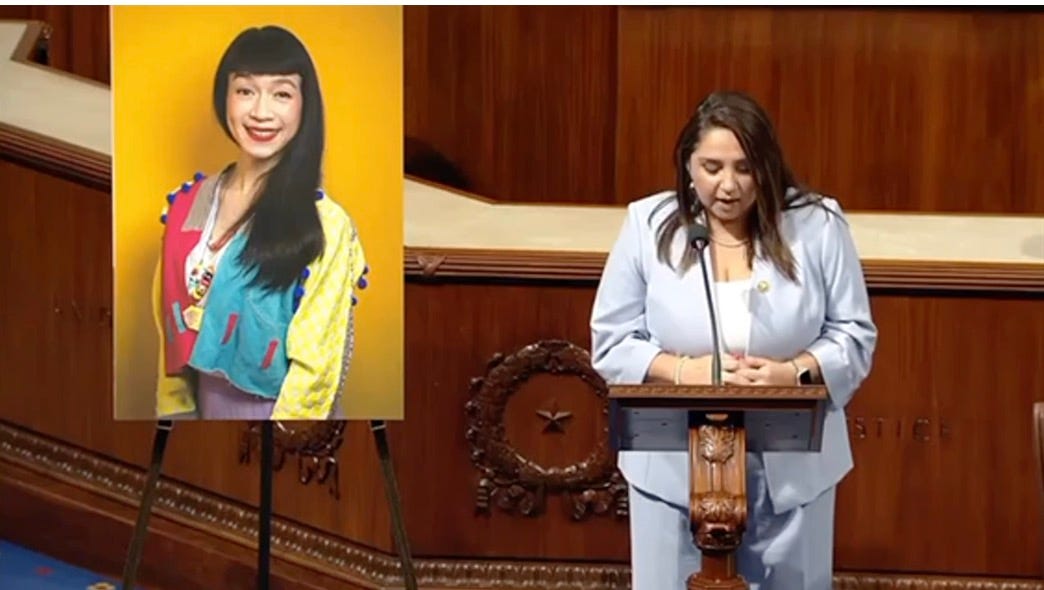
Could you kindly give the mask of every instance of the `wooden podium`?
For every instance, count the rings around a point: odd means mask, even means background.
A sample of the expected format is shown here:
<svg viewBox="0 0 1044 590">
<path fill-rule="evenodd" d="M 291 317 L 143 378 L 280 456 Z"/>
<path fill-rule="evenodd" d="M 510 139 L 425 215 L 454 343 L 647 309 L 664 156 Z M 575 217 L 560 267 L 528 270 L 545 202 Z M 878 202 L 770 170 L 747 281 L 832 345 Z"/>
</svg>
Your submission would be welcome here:
<svg viewBox="0 0 1044 590">
<path fill-rule="evenodd" d="M 747 519 L 746 474 L 746 451 L 816 452 L 820 450 L 827 395 L 825 386 L 765 387 L 642 385 L 612 385 L 609 389 L 611 443 L 616 451 L 688 451 L 691 467 L 689 503 L 691 530 L 702 557 L 701 569 L 688 577 L 687 590 L 746 590 L 749 586 L 737 571 L 735 550 L 740 546 Z"/>
</svg>

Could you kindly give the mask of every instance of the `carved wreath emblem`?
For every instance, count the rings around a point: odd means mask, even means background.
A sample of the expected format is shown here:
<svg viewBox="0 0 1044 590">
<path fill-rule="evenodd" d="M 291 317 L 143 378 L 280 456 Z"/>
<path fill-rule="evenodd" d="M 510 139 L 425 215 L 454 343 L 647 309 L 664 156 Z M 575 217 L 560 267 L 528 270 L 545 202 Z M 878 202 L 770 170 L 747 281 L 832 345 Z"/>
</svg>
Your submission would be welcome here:
<svg viewBox="0 0 1044 590">
<path fill-rule="evenodd" d="M 499 353 L 488 363 L 486 376 L 472 380 L 466 410 L 468 417 L 467 439 L 471 447 L 471 460 L 480 473 L 475 507 L 479 512 L 488 513 L 491 501 L 507 512 L 516 511 L 527 516 L 536 516 L 544 512 L 548 493 L 564 493 L 573 518 L 579 520 L 591 514 L 607 514 L 615 504 L 615 515 L 627 515 L 627 491 L 625 482 L 616 470 L 614 458 L 608 447 L 608 387 L 591 365 L 586 351 L 566 341 L 550 340 L 531 344 L 506 357 Z M 564 467 L 551 467 L 539 464 L 523 455 L 505 436 L 505 415 L 509 399 L 530 377 L 538 373 L 576 376 L 588 385 L 593 395 L 599 398 L 604 423 L 598 441 L 587 456 L 580 461 Z M 562 432 L 572 420 L 598 419 L 594 416 L 576 416 L 560 407 L 556 400 L 535 413 L 544 423 L 543 432 Z"/>
</svg>

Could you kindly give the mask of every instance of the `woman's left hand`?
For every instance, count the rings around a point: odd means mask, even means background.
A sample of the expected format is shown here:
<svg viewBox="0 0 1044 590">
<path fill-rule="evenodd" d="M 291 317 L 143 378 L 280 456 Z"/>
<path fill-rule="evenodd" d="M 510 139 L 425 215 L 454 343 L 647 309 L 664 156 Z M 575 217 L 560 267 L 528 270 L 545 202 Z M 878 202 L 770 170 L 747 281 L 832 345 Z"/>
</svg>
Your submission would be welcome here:
<svg viewBox="0 0 1044 590">
<path fill-rule="evenodd" d="M 750 380 L 753 385 L 786 386 L 795 385 L 797 381 L 796 370 L 792 363 L 785 361 L 780 361 L 759 357 L 744 356 L 738 358 L 741 367 L 735 373 Z"/>
</svg>

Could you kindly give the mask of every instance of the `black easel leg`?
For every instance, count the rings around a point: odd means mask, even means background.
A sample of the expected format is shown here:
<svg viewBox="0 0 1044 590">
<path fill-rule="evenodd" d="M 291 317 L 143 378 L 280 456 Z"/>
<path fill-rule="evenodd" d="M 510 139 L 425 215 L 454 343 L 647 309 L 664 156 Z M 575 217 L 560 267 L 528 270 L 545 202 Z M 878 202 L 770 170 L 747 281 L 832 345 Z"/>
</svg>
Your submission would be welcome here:
<svg viewBox="0 0 1044 590">
<path fill-rule="evenodd" d="M 274 441 L 273 436 L 273 424 L 272 420 L 265 420 L 261 427 L 260 499 L 259 524 L 257 586 L 258 590 L 268 590 L 270 575 L 270 552 L 272 508 L 273 452 Z"/>
<path fill-rule="evenodd" d="M 386 432 L 386 425 L 385 421 L 371 421 L 371 429 L 373 433 L 384 476 L 386 493 L 392 519 L 394 537 L 399 554 L 403 573 L 406 590 L 417 590 L 417 584 L 403 518 L 400 497 L 392 464 Z"/>
<path fill-rule="evenodd" d="M 161 420 L 157 423 L 150 466 L 142 493 L 137 521 L 128 551 L 123 573 L 123 590 L 131 590 L 135 588 L 137 574 L 148 529 L 148 524 L 161 470 L 164 453 L 169 434 L 173 427 L 173 421 L 167 420 Z"/>
</svg>

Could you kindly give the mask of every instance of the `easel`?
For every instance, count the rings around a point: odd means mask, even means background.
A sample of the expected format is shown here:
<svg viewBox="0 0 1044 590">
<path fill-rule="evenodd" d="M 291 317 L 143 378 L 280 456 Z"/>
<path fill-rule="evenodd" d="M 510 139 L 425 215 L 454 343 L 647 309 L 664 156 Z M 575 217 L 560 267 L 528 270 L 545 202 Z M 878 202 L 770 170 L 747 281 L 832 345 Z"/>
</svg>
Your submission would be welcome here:
<svg viewBox="0 0 1044 590">
<path fill-rule="evenodd" d="M 148 522 L 154 502 L 164 454 L 168 438 L 173 427 L 173 420 L 160 420 L 157 424 L 150 465 L 143 491 L 136 524 L 128 551 L 124 569 L 122 590 L 134 590 L 139 566 L 148 529 Z M 274 444 L 273 421 L 264 421 L 261 425 L 260 445 L 261 449 L 257 589 L 269 590 L 271 553 L 272 483 Z M 418 590 L 401 509 L 401 502 L 390 455 L 385 421 L 373 419 L 370 423 L 383 473 L 386 493 L 392 519 L 394 537 L 402 566 L 406 590 Z"/>
</svg>

